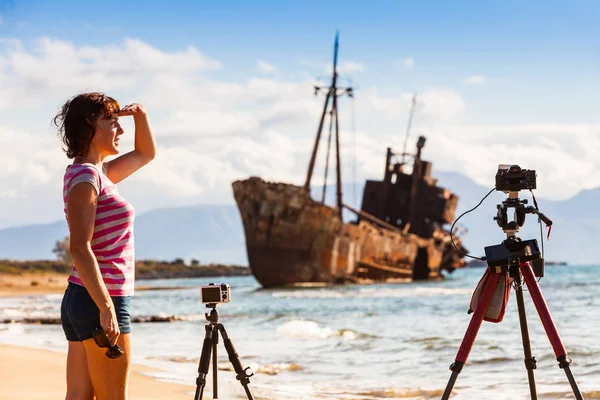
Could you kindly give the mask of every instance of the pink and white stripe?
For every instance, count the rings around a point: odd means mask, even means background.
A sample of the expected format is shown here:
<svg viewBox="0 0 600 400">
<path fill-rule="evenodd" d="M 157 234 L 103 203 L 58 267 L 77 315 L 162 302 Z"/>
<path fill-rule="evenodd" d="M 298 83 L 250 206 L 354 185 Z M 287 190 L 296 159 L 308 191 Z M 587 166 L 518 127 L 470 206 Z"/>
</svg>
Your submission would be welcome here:
<svg viewBox="0 0 600 400">
<path fill-rule="evenodd" d="M 94 231 L 91 243 L 92 250 L 97 259 L 101 274 L 110 296 L 130 296 L 134 294 L 135 260 L 133 226 L 135 214 L 134 207 L 120 195 L 115 184 L 111 182 L 104 172 L 100 172 L 94 164 L 85 164 L 72 164 L 67 167 L 64 177 L 63 195 L 65 216 L 69 191 L 77 184 L 84 182 L 91 184 L 96 190 L 98 194 Z M 74 265 L 68 281 L 79 285 L 84 286 Z"/>
</svg>

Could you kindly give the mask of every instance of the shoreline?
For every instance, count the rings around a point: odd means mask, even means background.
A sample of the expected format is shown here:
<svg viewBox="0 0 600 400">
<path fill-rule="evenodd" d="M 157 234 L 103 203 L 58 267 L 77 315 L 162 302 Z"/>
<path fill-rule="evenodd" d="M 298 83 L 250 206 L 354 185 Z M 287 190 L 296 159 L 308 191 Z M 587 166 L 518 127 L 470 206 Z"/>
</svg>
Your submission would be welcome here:
<svg viewBox="0 0 600 400">
<path fill-rule="evenodd" d="M 66 361 L 66 354 L 47 350 L 7 344 L 0 344 L 0 375 L 4 378 L 0 390 L 0 399 L 39 400 L 53 398 L 64 398 L 66 391 L 65 371 Z M 132 366 L 129 387 L 129 399 L 134 400 L 170 399 L 175 400 L 193 398 L 196 387 L 159 381 L 145 374 L 160 371 L 153 368 L 141 365 L 133 364 Z"/>
<path fill-rule="evenodd" d="M 0 298 L 9 297 L 16 297 L 36 295 L 63 294 L 68 284 L 67 279 L 69 275 L 60 273 L 44 273 L 40 272 L 34 273 L 28 272 L 17 275 L 0 273 Z M 152 290 L 171 290 L 184 289 L 187 287 L 170 286 L 166 287 L 160 286 L 154 286 L 136 285 L 135 291 Z M 140 278 L 135 281 L 150 280 L 147 278 Z"/>
</svg>

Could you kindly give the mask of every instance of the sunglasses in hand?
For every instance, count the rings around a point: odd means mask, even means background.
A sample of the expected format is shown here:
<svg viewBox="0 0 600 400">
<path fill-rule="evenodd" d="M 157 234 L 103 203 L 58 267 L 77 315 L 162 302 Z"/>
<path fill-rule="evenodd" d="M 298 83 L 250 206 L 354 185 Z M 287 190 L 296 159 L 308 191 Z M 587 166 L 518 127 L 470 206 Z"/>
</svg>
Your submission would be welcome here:
<svg viewBox="0 0 600 400">
<path fill-rule="evenodd" d="M 124 351 L 117 345 L 111 345 L 110 340 L 108 336 L 101 327 L 97 327 L 93 334 L 94 341 L 97 345 L 102 348 L 108 348 L 106 352 L 106 356 L 112 359 L 118 358 L 124 354 Z"/>
</svg>

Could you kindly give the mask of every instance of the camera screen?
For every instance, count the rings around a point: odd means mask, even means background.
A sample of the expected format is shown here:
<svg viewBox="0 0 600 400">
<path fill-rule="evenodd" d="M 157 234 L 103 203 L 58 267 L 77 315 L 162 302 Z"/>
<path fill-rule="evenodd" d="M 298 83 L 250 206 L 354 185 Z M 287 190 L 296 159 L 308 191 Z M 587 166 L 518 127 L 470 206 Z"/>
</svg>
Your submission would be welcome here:
<svg viewBox="0 0 600 400">
<path fill-rule="evenodd" d="M 202 302 L 213 303 L 217 303 L 221 301 L 221 291 L 219 286 L 217 286 L 213 288 L 202 288 Z"/>
</svg>

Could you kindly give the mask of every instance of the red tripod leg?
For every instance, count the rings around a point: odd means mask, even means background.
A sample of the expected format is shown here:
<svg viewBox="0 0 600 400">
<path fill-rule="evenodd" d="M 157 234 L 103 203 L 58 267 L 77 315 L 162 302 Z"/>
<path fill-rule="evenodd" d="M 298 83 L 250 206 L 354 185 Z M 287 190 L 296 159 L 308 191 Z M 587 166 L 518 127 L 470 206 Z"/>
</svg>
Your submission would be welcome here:
<svg viewBox="0 0 600 400">
<path fill-rule="evenodd" d="M 450 367 L 452 373 L 441 400 L 448 400 L 456 380 L 464 365 L 465 364 L 483 320 L 486 311 L 492 298 L 494 292 L 503 273 L 491 273 L 488 278 L 483 289 L 477 305 L 457 354 L 455 361 Z"/>
<path fill-rule="evenodd" d="M 520 264 L 520 268 L 524 279 L 541 321 L 559 363 L 559 368 L 564 369 L 577 400 L 584 400 L 577 386 L 577 384 L 570 370 L 570 364 L 572 360 L 569 358 L 565 348 L 560 337 L 538 283 L 535 278 L 533 271 L 529 263 L 525 262 Z"/>
</svg>

